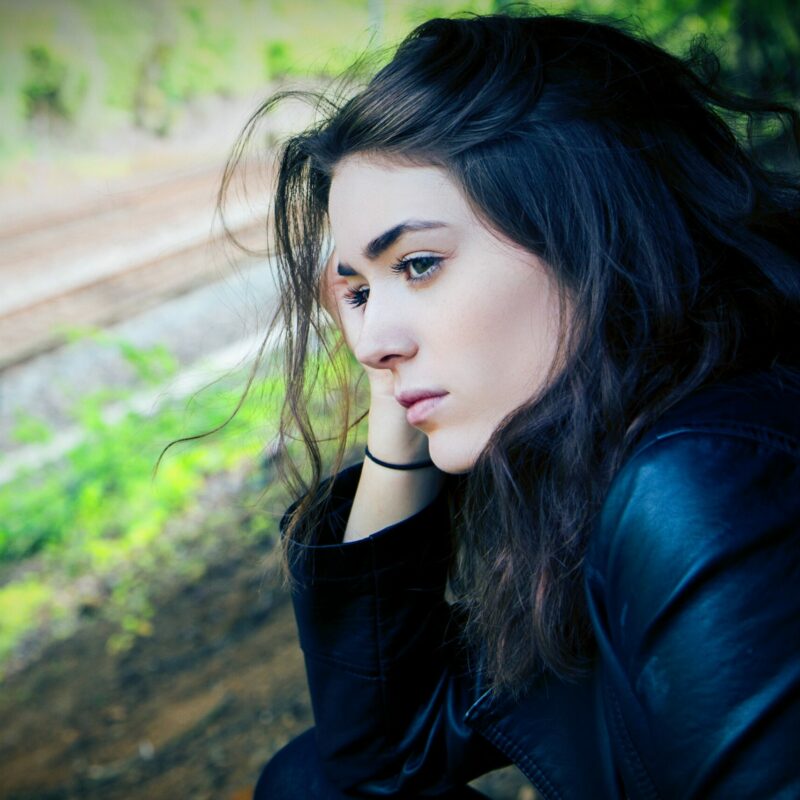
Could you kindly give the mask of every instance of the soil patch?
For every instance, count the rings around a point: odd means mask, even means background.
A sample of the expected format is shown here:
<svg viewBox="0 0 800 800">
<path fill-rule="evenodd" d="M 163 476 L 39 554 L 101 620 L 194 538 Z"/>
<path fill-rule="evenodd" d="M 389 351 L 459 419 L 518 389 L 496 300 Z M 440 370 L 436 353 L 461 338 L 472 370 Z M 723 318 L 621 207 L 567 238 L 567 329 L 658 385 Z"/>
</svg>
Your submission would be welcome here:
<svg viewBox="0 0 800 800">
<path fill-rule="evenodd" d="M 0 761 L 3 765 L 0 797 L 18 800 L 90 799 L 223 798 L 248 795 L 263 763 L 290 738 L 312 724 L 302 662 L 289 601 L 272 567 L 265 571 L 263 553 L 254 548 L 209 569 L 197 584 L 182 586 L 170 596 L 160 597 L 152 636 L 139 639 L 130 651 L 113 656 L 105 645 L 113 629 L 104 621 L 89 623 L 68 640 L 50 645 L 40 659 L 5 683 L 0 704 Z"/>
<path fill-rule="evenodd" d="M 178 584 L 154 599 L 157 611 L 151 636 L 138 639 L 130 651 L 110 654 L 106 644 L 113 629 L 106 620 L 88 620 L 71 638 L 49 645 L 38 659 L 6 681 L 0 698 L 0 797 L 4 800 L 162 800 L 189 797 L 199 800 L 247 800 L 263 764 L 290 739 L 313 724 L 291 604 L 279 575 L 274 551 L 265 555 L 263 544 L 230 548 L 197 582 Z M 517 771 L 511 768 L 484 777 L 474 784 L 495 800 L 534 800 L 532 790 Z"/>
</svg>

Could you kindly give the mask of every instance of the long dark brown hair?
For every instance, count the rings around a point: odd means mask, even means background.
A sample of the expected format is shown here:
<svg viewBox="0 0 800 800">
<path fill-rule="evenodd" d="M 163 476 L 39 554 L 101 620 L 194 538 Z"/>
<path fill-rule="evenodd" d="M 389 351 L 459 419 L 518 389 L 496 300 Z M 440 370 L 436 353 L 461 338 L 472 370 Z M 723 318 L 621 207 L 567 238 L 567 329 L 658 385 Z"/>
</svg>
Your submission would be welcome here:
<svg viewBox="0 0 800 800">
<path fill-rule="evenodd" d="M 797 360 L 800 281 L 798 241 L 800 194 L 796 172 L 759 163 L 733 128 L 771 115 L 791 129 L 793 148 L 800 144 L 798 114 L 786 106 L 743 98 L 716 85 L 716 58 L 701 46 L 679 59 L 617 24 L 564 16 L 493 15 L 427 21 L 406 38 L 388 64 L 350 95 L 313 97 L 322 120 L 285 142 L 280 153 L 272 220 L 282 303 L 275 324 L 283 327 L 286 391 L 280 429 L 283 477 L 299 501 L 283 541 L 307 541 L 327 497 L 319 491 L 325 467 L 308 408 L 313 393 L 319 390 L 314 356 L 333 366 L 340 402 L 338 449 L 329 470 L 341 469 L 349 433 L 366 410 L 351 407 L 353 393 L 342 358 L 342 340 L 319 305 L 318 284 L 328 248 L 327 202 L 333 169 L 345 156 L 367 152 L 402 162 L 440 166 L 454 179 L 482 221 L 545 261 L 574 310 L 562 368 L 541 394 L 503 420 L 468 474 L 449 477 L 455 548 L 450 579 L 456 602 L 464 614 L 466 639 L 482 652 L 492 686 L 514 691 L 539 669 L 571 677 L 592 658 L 592 638 L 584 603 L 582 562 L 593 522 L 613 476 L 640 436 L 666 409 L 697 388 L 738 371 Z M 271 98 L 251 119 L 229 163 L 220 196 L 221 200 L 257 122 L 291 92 Z M 300 435 L 307 461 L 301 468 L 288 451 Z"/>
</svg>

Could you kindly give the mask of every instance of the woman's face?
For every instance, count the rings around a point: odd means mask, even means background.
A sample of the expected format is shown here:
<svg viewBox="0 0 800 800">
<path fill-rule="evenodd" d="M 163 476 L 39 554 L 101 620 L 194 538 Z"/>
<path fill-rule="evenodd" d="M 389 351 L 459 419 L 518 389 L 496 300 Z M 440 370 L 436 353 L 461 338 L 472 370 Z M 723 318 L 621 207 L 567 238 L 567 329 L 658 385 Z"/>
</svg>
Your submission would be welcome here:
<svg viewBox="0 0 800 800">
<path fill-rule="evenodd" d="M 410 423 L 427 434 L 431 458 L 439 469 L 454 474 L 468 471 L 502 419 L 541 389 L 555 358 L 559 332 L 559 300 L 556 285 L 540 259 L 495 233 L 475 216 L 455 182 L 437 167 L 399 166 L 380 159 L 352 156 L 339 163 L 333 176 L 329 200 L 329 214 L 335 247 L 330 286 L 355 356 L 365 366 L 392 372 L 395 395 L 420 390 L 447 392 L 425 416 Z"/>
</svg>

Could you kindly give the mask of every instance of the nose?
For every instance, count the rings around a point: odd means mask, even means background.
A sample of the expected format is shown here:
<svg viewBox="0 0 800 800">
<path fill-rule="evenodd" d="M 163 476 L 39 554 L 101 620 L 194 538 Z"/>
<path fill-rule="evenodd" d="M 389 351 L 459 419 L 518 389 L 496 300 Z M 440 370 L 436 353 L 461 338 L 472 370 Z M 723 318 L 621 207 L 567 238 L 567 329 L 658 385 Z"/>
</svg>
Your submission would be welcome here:
<svg viewBox="0 0 800 800">
<path fill-rule="evenodd" d="M 354 347 L 354 354 L 359 361 L 366 366 L 378 369 L 387 369 L 392 367 L 399 361 L 412 357 L 417 352 L 417 343 L 412 333 L 407 314 L 403 314 L 397 303 L 392 301 L 391 295 L 386 296 L 383 301 L 377 300 L 375 293 L 371 291 L 364 313 L 361 329 Z"/>
</svg>

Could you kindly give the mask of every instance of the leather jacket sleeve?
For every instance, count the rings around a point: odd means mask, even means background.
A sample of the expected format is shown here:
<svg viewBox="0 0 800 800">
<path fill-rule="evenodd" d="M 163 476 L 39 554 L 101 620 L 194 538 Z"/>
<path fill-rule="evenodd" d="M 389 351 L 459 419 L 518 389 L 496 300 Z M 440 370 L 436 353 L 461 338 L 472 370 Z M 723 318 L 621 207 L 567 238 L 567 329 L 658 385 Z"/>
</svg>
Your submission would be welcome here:
<svg viewBox="0 0 800 800">
<path fill-rule="evenodd" d="M 339 788 L 378 798 L 395 793 L 434 797 L 509 762 L 462 721 L 476 691 L 465 654 L 459 646 L 451 610 L 444 598 L 450 552 L 449 515 L 444 493 L 418 513 L 363 540 L 341 544 L 361 468 L 358 463 L 336 475 L 330 504 L 310 547 L 291 542 L 293 561 L 293 600 L 301 645 L 304 653 L 319 750 L 327 776 Z"/>
<path fill-rule="evenodd" d="M 797 443 L 773 433 L 731 428 L 727 431 L 677 430 L 654 442 L 628 463 L 616 480 L 603 508 L 597 538 L 603 549 L 589 554 L 586 587 L 602 658 L 604 714 L 628 796 L 639 798 L 800 798 L 800 468 Z"/>
</svg>

